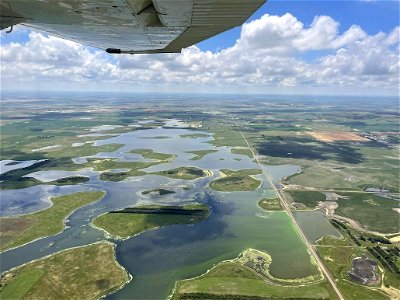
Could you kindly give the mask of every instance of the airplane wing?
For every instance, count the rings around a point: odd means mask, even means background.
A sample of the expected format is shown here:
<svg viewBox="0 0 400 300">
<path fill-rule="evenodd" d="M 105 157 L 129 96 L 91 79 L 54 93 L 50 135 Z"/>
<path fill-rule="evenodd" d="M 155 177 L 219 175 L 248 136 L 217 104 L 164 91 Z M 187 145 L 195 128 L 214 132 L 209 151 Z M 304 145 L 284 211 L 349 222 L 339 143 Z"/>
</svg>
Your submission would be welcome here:
<svg viewBox="0 0 400 300">
<path fill-rule="evenodd" d="M 110 53 L 172 53 L 179 52 L 184 48 L 192 45 L 232 28 L 240 25 L 267 0 L 62 0 L 2 0 L 0 4 L 0 28 L 4 29 L 17 24 L 21 24 L 46 33 L 105 50 Z"/>
</svg>

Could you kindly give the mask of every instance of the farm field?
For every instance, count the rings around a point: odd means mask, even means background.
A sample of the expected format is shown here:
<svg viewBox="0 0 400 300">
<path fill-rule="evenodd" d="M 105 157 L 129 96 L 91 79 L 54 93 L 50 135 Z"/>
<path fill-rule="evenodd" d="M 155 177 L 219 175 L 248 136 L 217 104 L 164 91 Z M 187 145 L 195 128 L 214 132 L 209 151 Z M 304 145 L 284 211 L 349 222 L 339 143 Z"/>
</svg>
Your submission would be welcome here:
<svg viewBox="0 0 400 300">
<path fill-rule="evenodd" d="M 347 299 L 395 299 L 399 293 L 399 181 L 399 136 L 398 115 L 392 98 L 380 98 L 379 106 L 363 99 L 325 98 L 258 96 L 229 97 L 176 95 L 167 99 L 160 95 L 130 95 L 120 96 L 90 95 L 79 96 L 66 93 L 52 98 L 45 95 L 32 99 L 24 95 L 6 95 L 2 102 L 1 118 L 0 231 L 1 252 L 2 294 L 30 298 L 49 289 L 48 276 L 61 276 L 62 266 L 74 260 L 83 267 L 83 259 L 89 254 L 95 257 L 93 264 L 87 264 L 87 271 L 109 269 L 116 273 L 115 282 L 100 277 L 92 283 L 82 268 L 65 272 L 65 281 L 77 287 L 76 292 L 96 298 L 109 293 L 108 299 L 164 299 L 171 295 L 173 299 L 212 298 L 225 299 L 236 297 L 247 299 L 278 298 L 339 299 L 338 294 L 322 270 L 329 270 L 337 289 Z M 369 286 L 356 281 L 349 273 L 353 265 L 360 261 L 374 266 L 379 282 Z M 319 263 L 310 249 L 315 249 L 321 258 Z M 91 286 L 84 292 L 83 283 Z M 74 277 L 82 278 L 82 286 Z M 128 273 L 134 277 L 128 283 Z M 60 294 L 66 286 L 59 286 Z"/>
</svg>

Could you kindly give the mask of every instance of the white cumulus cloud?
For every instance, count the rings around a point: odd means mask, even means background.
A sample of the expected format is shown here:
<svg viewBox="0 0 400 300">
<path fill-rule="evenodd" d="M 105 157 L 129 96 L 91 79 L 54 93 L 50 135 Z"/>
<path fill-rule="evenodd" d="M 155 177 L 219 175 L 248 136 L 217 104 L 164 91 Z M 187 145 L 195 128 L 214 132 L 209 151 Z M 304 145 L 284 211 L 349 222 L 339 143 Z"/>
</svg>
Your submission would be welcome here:
<svg viewBox="0 0 400 300">
<path fill-rule="evenodd" d="M 354 89 L 373 88 L 397 91 L 399 84 L 399 27 L 394 28 L 392 32 L 369 35 L 357 24 L 340 33 L 340 24 L 329 16 L 316 16 L 310 25 L 304 24 L 294 16 L 288 13 L 281 16 L 267 14 L 242 26 L 240 37 L 233 46 L 215 53 L 201 50 L 195 46 L 183 50 L 181 54 L 110 55 L 103 51 L 58 38 L 31 31 L 27 42 L 1 44 L 1 88 L 35 85 L 39 81 L 43 86 L 63 83 L 71 85 L 86 83 L 105 89 L 116 84 L 124 84 L 133 88 L 141 85 L 186 87 L 194 90 L 215 87 L 228 90 L 232 87 L 253 87 L 257 90 L 267 92 L 271 89 L 280 87 L 283 92 L 286 88 L 349 87 Z"/>
</svg>

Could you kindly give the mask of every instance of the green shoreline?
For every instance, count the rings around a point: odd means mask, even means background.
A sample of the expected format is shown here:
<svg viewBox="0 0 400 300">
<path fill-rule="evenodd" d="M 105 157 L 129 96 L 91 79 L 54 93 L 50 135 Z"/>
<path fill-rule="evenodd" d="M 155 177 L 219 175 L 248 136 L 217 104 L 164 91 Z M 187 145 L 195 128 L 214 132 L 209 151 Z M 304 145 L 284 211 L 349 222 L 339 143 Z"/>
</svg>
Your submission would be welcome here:
<svg viewBox="0 0 400 300">
<path fill-rule="evenodd" d="M 127 239 L 147 231 L 170 225 L 185 224 L 192 224 L 200 222 L 208 218 L 211 212 L 209 206 L 202 204 L 192 204 L 194 205 L 174 206 L 149 205 L 134 207 L 128 207 L 123 210 L 110 212 L 103 214 L 95 218 L 91 223 L 92 227 L 102 230 L 108 236 L 118 239 Z"/>
<path fill-rule="evenodd" d="M 53 235 L 58 234 L 65 229 L 65 219 L 72 214 L 75 210 L 92 203 L 98 201 L 104 197 L 106 193 L 103 191 L 94 191 L 90 192 L 80 192 L 51 198 L 51 199 L 53 205 L 46 209 L 38 212 L 14 217 L 4 217 L 0 218 L 0 232 L 1 242 L 0 251 L 2 252 L 10 250 L 34 241 L 40 239 Z"/>
<path fill-rule="evenodd" d="M 69 299 L 82 297 L 97 298 L 106 296 L 116 292 L 132 280 L 133 276 L 117 261 L 115 249 L 116 245 L 108 241 L 100 241 L 86 245 L 68 248 L 28 262 L 4 272 L 2 274 L 0 289 L 0 296 L 5 299 L 20 299 L 25 297 L 34 298 L 46 293 L 50 298 L 59 299 L 68 291 Z M 71 265 L 67 270 L 64 269 L 65 264 Z M 75 288 L 73 290 L 69 289 L 72 284 Z M 57 280 L 59 277 L 65 277 L 61 280 Z M 79 284 L 75 283 L 79 277 Z M 112 260 L 108 258 L 112 254 Z M 86 267 L 81 268 L 82 264 Z M 81 284 L 83 280 L 85 284 Z"/>
<path fill-rule="evenodd" d="M 323 295 L 322 299 L 329 299 L 331 292 L 321 272 L 317 275 L 302 278 L 286 280 L 274 277 L 269 272 L 269 267 L 272 261 L 271 257 L 268 253 L 249 248 L 240 253 L 236 258 L 229 260 L 222 261 L 201 275 L 191 278 L 177 281 L 171 295 L 167 298 L 172 300 L 187 299 L 264 299 L 266 297 L 279 297 L 288 293 L 298 295 L 299 290 L 311 297 L 315 293 L 319 293 Z"/>
</svg>

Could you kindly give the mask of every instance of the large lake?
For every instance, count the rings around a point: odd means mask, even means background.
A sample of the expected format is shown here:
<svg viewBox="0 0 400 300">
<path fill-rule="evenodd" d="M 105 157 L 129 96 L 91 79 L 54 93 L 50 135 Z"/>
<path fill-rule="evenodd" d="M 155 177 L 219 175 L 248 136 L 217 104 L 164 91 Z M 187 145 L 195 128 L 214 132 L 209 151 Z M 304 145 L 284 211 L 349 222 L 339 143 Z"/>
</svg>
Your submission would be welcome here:
<svg viewBox="0 0 400 300">
<path fill-rule="evenodd" d="M 5 252 L 0 255 L 2 271 L 67 248 L 88 244 L 105 239 L 103 232 L 91 227 L 90 223 L 96 216 L 111 210 L 123 208 L 130 205 L 150 203 L 179 204 L 194 202 L 207 203 L 212 209 L 212 215 L 205 221 L 192 225 L 175 225 L 146 232 L 125 241 L 116 241 L 117 260 L 134 276 L 133 280 L 123 288 L 107 298 L 114 299 L 164 299 L 170 294 L 177 280 L 200 275 L 222 260 L 234 258 L 243 250 L 250 247 L 268 252 L 272 257 L 271 274 L 277 277 L 286 278 L 304 277 L 318 272 L 317 267 L 311 263 L 309 255 L 303 242 L 285 212 L 267 212 L 258 207 L 257 203 L 261 198 L 276 197 L 271 187 L 265 181 L 260 188 L 250 192 L 217 192 L 208 188 L 208 182 L 217 177 L 220 169 L 228 169 L 261 168 L 253 160 L 244 155 L 232 154 L 228 147 L 216 147 L 210 144 L 212 137 L 181 137 L 194 132 L 183 128 L 165 129 L 161 128 L 133 131 L 95 142 L 95 146 L 113 143 L 125 144 L 115 152 L 97 154 L 97 157 L 109 157 L 129 161 L 143 161 L 141 157 L 129 155 L 129 150 L 141 148 L 152 149 L 157 152 L 168 153 L 177 155 L 173 161 L 156 165 L 144 170 L 152 172 L 184 166 L 193 166 L 213 171 L 213 176 L 190 181 L 186 180 L 178 180 L 151 174 L 143 176 L 133 177 L 121 182 L 104 182 L 99 180 L 99 174 L 90 170 L 72 173 L 87 176 L 91 179 L 86 183 L 74 186 L 57 187 L 46 185 L 41 185 L 14 191 L 2 191 L 2 215 L 11 215 L 31 212 L 50 207 L 50 196 L 85 190 L 101 189 L 108 193 L 101 201 L 89 205 L 74 212 L 67 221 L 67 228 L 60 234 L 42 239 L 13 250 Z M 276 184 L 281 178 L 298 172 L 298 166 L 289 165 L 281 166 L 267 166 L 266 169 Z M 334 235 L 334 231 L 323 216 L 314 216 L 313 220 L 325 225 L 319 231 L 310 233 L 310 239 L 315 240 L 326 234 Z M 142 195 L 141 191 L 160 187 L 175 190 L 176 194 L 154 197 Z M 50 181 L 71 174 L 64 172 L 42 172 L 31 175 Z M 218 150 L 199 160 L 191 160 L 195 155 L 186 152 L 194 150 Z M 302 215 L 295 215 L 302 226 Z"/>
</svg>

